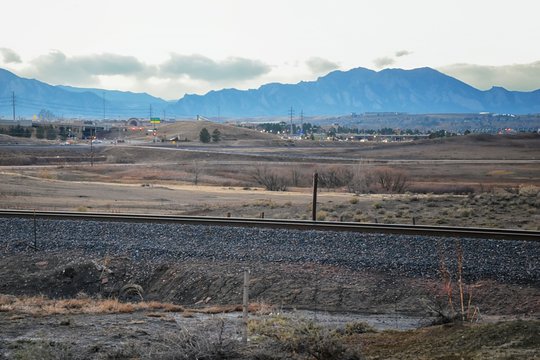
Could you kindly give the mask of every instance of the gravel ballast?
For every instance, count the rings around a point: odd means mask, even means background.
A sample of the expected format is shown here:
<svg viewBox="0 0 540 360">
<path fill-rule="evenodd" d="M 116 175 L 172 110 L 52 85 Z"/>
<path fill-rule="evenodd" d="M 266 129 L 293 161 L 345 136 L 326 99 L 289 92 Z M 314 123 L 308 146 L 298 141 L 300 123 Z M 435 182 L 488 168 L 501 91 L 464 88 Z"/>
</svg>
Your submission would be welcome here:
<svg viewBox="0 0 540 360">
<path fill-rule="evenodd" d="M 405 276 L 434 278 L 438 277 L 442 257 L 447 267 L 456 267 L 456 249 L 459 242 L 463 250 L 463 274 L 470 280 L 492 279 L 504 282 L 521 283 L 540 285 L 540 242 L 445 238 L 423 236 L 277 229 L 198 225 L 60 220 L 49 220 L 39 219 L 36 223 L 37 244 L 39 252 L 76 251 L 89 256 L 127 256 L 133 260 L 153 263 L 195 260 L 223 262 L 268 263 L 315 263 L 348 268 L 354 270 L 365 270 Z M 1 218 L 0 225 L 2 255 L 12 255 L 32 251 L 29 247 L 34 241 L 34 224 L 32 219 Z"/>
</svg>

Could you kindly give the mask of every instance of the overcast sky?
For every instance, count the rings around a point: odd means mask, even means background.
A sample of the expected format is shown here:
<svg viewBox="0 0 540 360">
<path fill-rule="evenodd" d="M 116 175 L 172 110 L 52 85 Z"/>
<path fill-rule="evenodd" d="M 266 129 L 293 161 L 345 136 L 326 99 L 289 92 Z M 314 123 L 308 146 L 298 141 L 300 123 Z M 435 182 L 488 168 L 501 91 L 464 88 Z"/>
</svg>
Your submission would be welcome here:
<svg viewBox="0 0 540 360">
<path fill-rule="evenodd" d="M 2 2 L 0 22 L 0 66 L 25 77 L 35 78 L 49 83 L 144 92 L 168 99 L 178 99 L 186 93 L 203 94 L 210 90 L 234 87 L 242 89 L 255 88 L 267 82 L 294 83 L 303 80 L 312 80 L 331 71 L 363 67 L 371 69 L 433 67 L 481 89 L 499 85 L 511 90 L 540 89 L 540 0 L 534 0 L 286 0 L 68 0 L 18 0 Z"/>
</svg>

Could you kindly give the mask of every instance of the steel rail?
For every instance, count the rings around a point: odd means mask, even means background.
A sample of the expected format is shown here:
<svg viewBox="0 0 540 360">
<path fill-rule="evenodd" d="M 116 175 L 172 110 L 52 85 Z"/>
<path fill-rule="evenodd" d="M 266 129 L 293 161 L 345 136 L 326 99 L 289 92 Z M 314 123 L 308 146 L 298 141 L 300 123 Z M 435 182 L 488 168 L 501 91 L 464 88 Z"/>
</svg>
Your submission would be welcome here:
<svg viewBox="0 0 540 360">
<path fill-rule="evenodd" d="M 41 219 L 130 222 L 178 223 L 200 225 L 275 228 L 310 230 L 359 232 L 374 233 L 383 233 L 453 237 L 460 237 L 513 240 L 540 241 L 540 231 L 535 231 L 515 229 L 508 229 L 438 226 L 395 224 L 337 222 L 302 220 L 244 218 L 222 217 L 207 217 L 145 214 L 76 212 L 18 210 L 0 210 L 0 217 L 32 218 Z"/>
</svg>

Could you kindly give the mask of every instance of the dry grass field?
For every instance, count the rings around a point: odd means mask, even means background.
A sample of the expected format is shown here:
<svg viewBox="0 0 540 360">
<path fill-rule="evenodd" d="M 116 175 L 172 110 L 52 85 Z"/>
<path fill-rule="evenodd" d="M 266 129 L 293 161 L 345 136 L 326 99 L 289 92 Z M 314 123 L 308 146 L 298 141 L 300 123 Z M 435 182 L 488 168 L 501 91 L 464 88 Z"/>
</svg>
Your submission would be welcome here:
<svg viewBox="0 0 540 360">
<path fill-rule="evenodd" d="M 90 147 L 86 145 L 69 146 L 23 145 L 0 146 L 0 200 L 3 208 L 178 214 L 222 216 L 285 218 L 310 219 L 312 177 L 315 172 L 331 180 L 320 183 L 317 219 L 321 220 L 394 223 L 416 223 L 421 224 L 539 229 L 540 223 L 539 205 L 540 171 L 540 135 L 501 136 L 477 135 L 403 143 L 364 143 L 293 141 L 280 140 L 275 136 L 233 126 L 203 122 L 164 125 L 168 132 L 186 134 L 191 142 L 153 144 L 149 142 L 114 145 L 94 146 L 94 165 L 90 166 Z M 402 174 L 407 181 L 401 190 L 380 188 L 378 174 L 385 171 Z M 204 145 L 195 140 L 202 126 L 219 128 L 223 135 L 223 141 Z M 256 174 L 275 179 L 287 191 L 268 191 Z"/>
</svg>

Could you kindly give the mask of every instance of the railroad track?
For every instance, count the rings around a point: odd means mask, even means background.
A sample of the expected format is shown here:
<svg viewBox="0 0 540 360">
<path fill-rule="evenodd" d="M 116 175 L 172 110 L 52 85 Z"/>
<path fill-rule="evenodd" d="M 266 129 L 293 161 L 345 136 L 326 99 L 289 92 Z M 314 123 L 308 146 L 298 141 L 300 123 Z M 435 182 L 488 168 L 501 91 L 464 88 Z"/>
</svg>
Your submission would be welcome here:
<svg viewBox="0 0 540 360">
<path fill-rule="evenodd" d="M 22 218 L 65 220 L 107 221 L 118 222 L 144 222 L 223 226 L 250 227 L 277 228 L 307 230 L 338 231 L 399 234 L 456 237 L 514 240 L 540 241 L 540 232 L 516 229 L 503 229 L 437 226 L 394 224 L 358 223 L 275 219 L 216 217 L 204 217 L 163 215 L 91 213 L 48 211 L 16 210 L 0 210 L 0 217 L 7 218 L 11 217 Z"/>
</svg>

